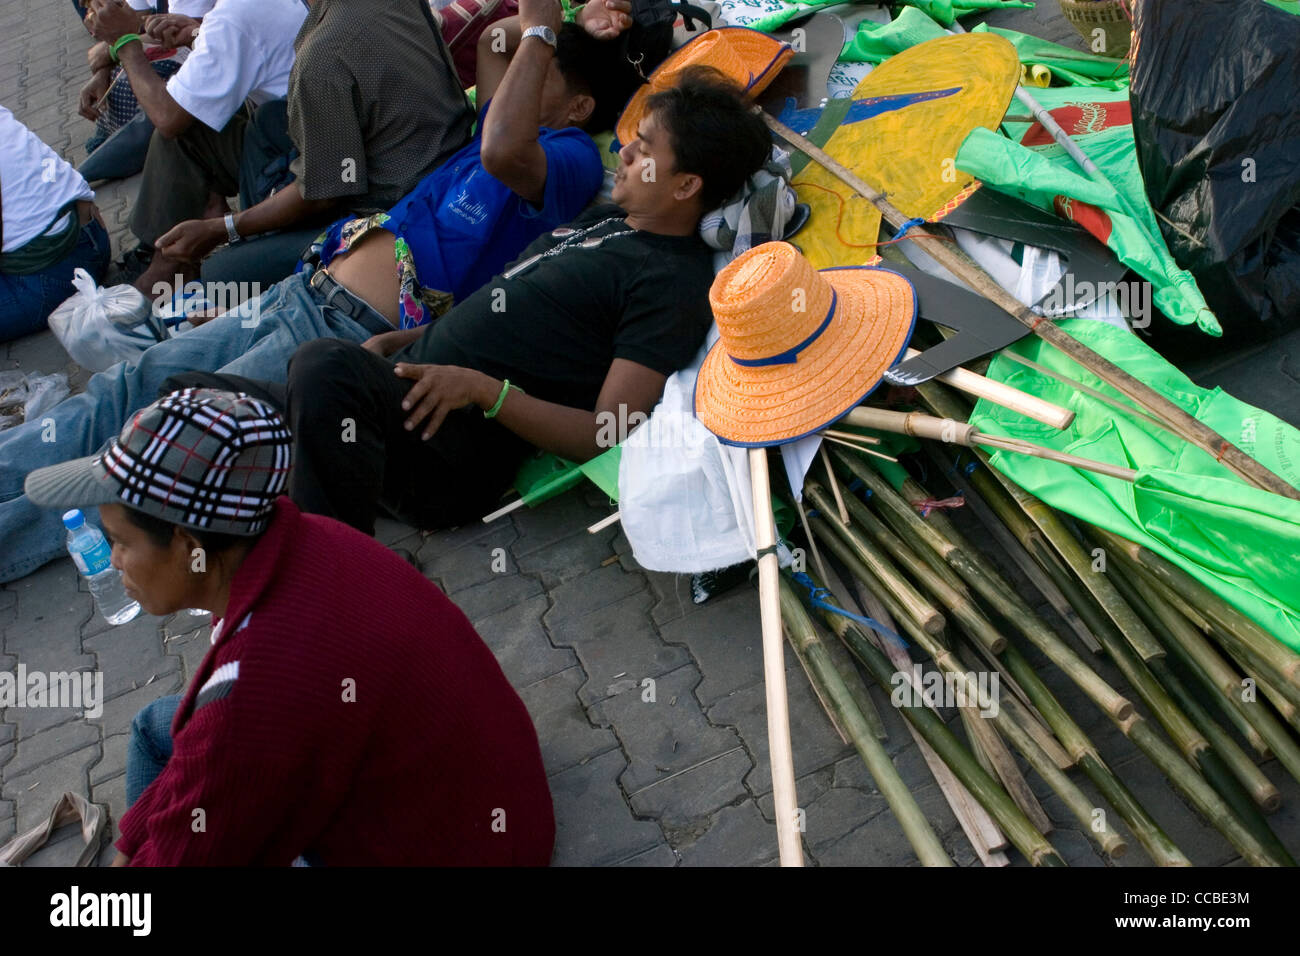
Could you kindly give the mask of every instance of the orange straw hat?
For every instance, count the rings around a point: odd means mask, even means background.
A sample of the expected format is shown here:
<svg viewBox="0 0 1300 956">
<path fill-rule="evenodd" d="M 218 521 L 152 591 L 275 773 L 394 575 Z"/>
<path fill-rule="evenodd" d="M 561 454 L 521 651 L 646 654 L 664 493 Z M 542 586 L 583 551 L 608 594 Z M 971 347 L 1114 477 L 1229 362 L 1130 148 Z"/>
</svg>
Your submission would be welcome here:
<svg viewBox="0 0 1300 956">
<path fill-rule="evenodd" d="M 726 444 L 755 447 L 791 442 L 823 428 L 842 417 L 881 384 L 882 375 L 902 357 L 913 330 L 917 301 L 910 281 L 896 273 L 875 267 L 843 267 L 816 271 L 796 248 L 785 242 L 767 242 L 737 257 L 716 276 L 709 298 L 721 337 L 701 365 L 695 388 L 694 411 L 700 422 Z"/>
<path fill-rule="evenodd" d="M 638 128 L 647 111 L 646 103 L 650 95 L 674 87 L 683 71 L 694 66 L 711 66 L 736 84 L 750 97 L 756 96 L 766 88 L 793 55 L 793 47 L 757 30 L 741 27 L 721 27 L 709 30 L 684 45 L 663 61 L 644 84 L 634 93 L 616 125 L 618 143 L 625 145 L 636 139 Z"/>
</svg>

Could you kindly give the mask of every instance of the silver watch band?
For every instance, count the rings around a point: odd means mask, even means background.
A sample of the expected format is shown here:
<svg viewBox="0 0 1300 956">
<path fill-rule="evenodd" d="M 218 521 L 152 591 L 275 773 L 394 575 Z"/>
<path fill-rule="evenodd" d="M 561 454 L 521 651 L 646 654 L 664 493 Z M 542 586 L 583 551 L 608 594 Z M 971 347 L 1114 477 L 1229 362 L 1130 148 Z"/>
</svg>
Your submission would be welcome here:
<svg viewBox="0 0 1300 956">
<path fill-rule="evenodd" d="M 227 213 L 224 218 L 224 221 L 227 232 L 229 243 L 235 243 L 241 241 L 241 237 L 235 228 L 234 217 L 233 213 Z"/>
<path fill-rule="evenodd" d="M 555 32 L 549 27 L 542 25 L 537 25 L 529 28 L 522 33 L 520 42 L 530 37 L 537 37 L 554 49 L 557 47 L 557 38 Z"/>
</svg>

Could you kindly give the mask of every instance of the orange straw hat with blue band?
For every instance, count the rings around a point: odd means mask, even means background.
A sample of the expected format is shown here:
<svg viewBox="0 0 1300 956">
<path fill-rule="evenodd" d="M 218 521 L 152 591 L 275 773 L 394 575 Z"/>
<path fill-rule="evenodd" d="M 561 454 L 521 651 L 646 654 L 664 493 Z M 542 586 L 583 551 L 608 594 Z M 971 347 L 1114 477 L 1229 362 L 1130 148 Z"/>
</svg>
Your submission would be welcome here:
<svg viewBox="0 0 1300 956">
<path fill-rule="evenodd" d="M 881 382 L 883 374 L 903 356 L 915 324 L 916 298 L 911 282 L 896 273 L 876 267 L 843 267 L 816 271 L 796 248 L 785 242 L 766 242 L 736 258 L 716 276 L 709 298 L 721 338 L 702 362 L 695 387 L 694 410 L 699 421 L 726 444 L 755 447 L 791 442 L 832 424 L 865 399 Z"/>
<path fill-rule="evenodd" d="M 793 55 L 793 47 L 757 30 L 741 27 L 721 27 L 709 30 L 684 45 L 663 61 L 644 84 L 633 94 L 616 125 L 617 141 L 624 146 L 636 139 L 639 126 L 647 111 L 647 100 L 653 94 L 676 86 L 680 75 L 689 68 L 702 66 L 714 68 L 742 89 L 752 99 L 766 88 Z"/>
</svg>

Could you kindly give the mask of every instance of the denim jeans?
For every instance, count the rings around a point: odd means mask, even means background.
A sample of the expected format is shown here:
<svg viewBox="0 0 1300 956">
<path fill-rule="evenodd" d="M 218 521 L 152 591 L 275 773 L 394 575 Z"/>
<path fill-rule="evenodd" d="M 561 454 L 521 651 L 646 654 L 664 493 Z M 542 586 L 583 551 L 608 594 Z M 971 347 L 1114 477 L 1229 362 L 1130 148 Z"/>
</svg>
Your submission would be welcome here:
<svg viewBox="0 0 1300 956">
<path fill-rule="evenodd" d="M 181 693 L 157 699 L 139 711 L 132 721 L 127 751 L 125 784 L 127 808 L 131 807 L 144 791 L 163 770 L 172 753 L 173 745 L 171 730 L 173 719 L 182 699 Z"/>
<path fill-rule="evenodd" d="M 75 268 L 84 268 L 98 283 L 110 259 L 110 239 L 103 227 L 93 220 L 82 228 L 76 247 L 67 257 L 41 271 L 27 275 L 12 275 L 0 273 L 0 343 L 44 329 L 50 313 L 75 292 L 71 282 Z"/>
<path fill-rule="evenodd" d="M 327 336 L 361 343 L 373 334 L 323 300 L 302 273 L 279 282 L 262 295 L 195 329 L 147 349 L 135 363 L 121 363 L 91 377 L 84 393 L 68 398 L 39 419 L 0 433 L 0 582 L 14 581 L 64 553 L 64 535 L 58 511 L 36 508 L 23 493 L 23 480 L 32 469 L 94 454 L 120 432 L 131 413 L 153 402 L 167 377 L 192 370 L 221 372 L 283 384 L 289 359 L 301 343 Z"/>
</svg>

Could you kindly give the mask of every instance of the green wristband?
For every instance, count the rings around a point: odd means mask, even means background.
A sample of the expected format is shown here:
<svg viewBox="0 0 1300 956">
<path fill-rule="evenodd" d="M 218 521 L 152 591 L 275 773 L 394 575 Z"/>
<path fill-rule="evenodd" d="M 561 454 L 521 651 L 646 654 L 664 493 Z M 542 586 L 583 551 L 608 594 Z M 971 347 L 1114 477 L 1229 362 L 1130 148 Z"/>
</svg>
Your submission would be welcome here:
<svg viewBox="0 0 1300 956">
<path fill-rule="evenodd" d="M 120 62 L 118 54 L 121 48 L 126 44 L 133 41 L 142 41 L 141 35 L 134 33 L 128 33 L 121 37 L 110 46 L 110 57 L 114 63 Z"/>
<path fill-rule="evenodd" d="M 504 402 L 510 389 L 514 389 L 523 392 L 519 386 L 511 384 L 508 379 L 505 379 L 500 393 L 495 403 L 491 409 L 484 411 L 484 418 L 491 419 L 497 416 Z"/>
</svg>

